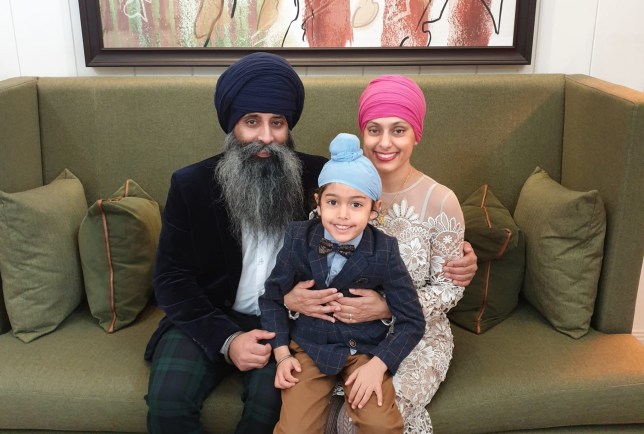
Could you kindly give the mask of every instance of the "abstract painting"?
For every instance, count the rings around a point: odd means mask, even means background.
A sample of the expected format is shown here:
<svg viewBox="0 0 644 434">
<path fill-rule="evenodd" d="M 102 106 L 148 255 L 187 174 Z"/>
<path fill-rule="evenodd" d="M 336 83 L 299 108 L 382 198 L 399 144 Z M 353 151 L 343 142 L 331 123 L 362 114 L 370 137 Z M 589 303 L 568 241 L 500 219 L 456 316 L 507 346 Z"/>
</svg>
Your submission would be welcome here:
<svg viewBox="0 0 644 434">
<path fill-rule="evenodd" d="M 213 49 L 228 59 L 249 51 L 264 50 L 275 52 L 283 51 L 286 57 L 292 56 L 295 64 L 302 59 L 308 59 L 307 64 L 316 64 L 315 55 L 324 57 L 336 64 L 354 64 L 356 55 L 366 64 L 379 63 L 377 56 L 385 56 L 384 63 L 403 64 L 407 56 L 421 59 L 435 49 L 447 57 L 443 61 L 450 64 L 449 57 L 457 58 L 479 51 L 481 59 L 485 50 L 497 53 L 516 51 L 522 37 L 531 50 L 535 0 L 80 0 L 84 35 L 90 35 L 99 25 L 100 51 L 125 53 L 133 49 L 142 54 L 147 50 L 158 54 L 159 49 L 175 56 L 181 50 L 188 50 L 194 59 L 216 59 L 221 56 L 213 55 Z M 461 49 L 461 54 L 455 57 L 449 53 Z M 479 63 L 474 55 L 471 62 Z"/>
</svg>

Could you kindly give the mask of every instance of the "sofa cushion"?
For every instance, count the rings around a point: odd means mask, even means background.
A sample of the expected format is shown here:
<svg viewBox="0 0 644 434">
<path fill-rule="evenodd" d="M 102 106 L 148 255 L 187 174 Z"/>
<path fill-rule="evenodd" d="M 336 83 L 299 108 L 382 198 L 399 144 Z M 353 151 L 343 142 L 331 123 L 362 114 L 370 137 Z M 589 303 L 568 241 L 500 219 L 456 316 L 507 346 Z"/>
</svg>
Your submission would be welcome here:
<svg viewBox="0 0 644 434">
<path fill-rule="evenodd" d="M 527 246 L 526 261 L 526 272 L 523 290 L 524 297 L 542 313 L 556 329 L 574 338 L 579 338 L 588 332 L 596 296 L 603 255 L 603 246 L 606 223 L 603 201 L 597 191 L 577 192 L 569 190 L 555 181 L 542 169 L 537 167 L 526 181 L 520 193 L 514 216 L 515 220 L 525 233 Z"/>
<path fill-rule="evenodd" d="M 507 318 L 517 305 L 525 271 L 525 243 L 523 233 L 515 223 L 510 213 L 496 197 L 487 184 L 482 186 L 466 199 L 461 205 L 465 221 L 465 237 L 472 245 L 478 259 L 478 269 L 470 285 L 465 288 L 463 297 L 448 314 L 449 320 L 479 335 Z"/>
<path fill-rule="evenodd" d="M 78 239 L 86 294 L 91 312 L 105 330 L 111 333 L 133 322 L 148 302 L 152 289 L 152 272 L 161 225 L 161 220 L 159 206 L 135 181 L 128 179 L 123 186 L 107 199 L 100 199 L 91 206 L 80 227 Z"/>
<path fill-rule="evenodd" d="M 26 343 L 54 330 L 73 310 L 79 303 L 83 293 L 81 269 L 77 242 L 78 228 L 87 210 L 87 206 L 82 183 L 66 169 L 48 185 L 17 193 L 0 193 L 0 272 L 3 282 L 4 300 L 14 335 Z"/>
</svg>

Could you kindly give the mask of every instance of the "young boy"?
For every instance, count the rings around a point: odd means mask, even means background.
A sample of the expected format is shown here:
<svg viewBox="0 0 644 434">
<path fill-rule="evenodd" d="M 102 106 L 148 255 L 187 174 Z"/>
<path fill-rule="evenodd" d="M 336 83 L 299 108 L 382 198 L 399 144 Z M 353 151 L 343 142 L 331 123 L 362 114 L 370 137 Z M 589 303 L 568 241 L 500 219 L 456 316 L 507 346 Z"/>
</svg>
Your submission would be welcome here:
<svg viewBox="0 0 644 434">
<path fill-rule="evenodd" d="M 396 406 L 392 377 L 401 362 L 420 340 L 424 331 L 425 322 L 416 291 L 400 256 L 396 239 L 372 227 L 368 222 L 376 218 L 380 204 L 381 182 L 375 167 L 362 153 L 357 136 L 341 133 L 330 144 L 331 160 L 325 164 L 318 178 L 319 191 L 315 195 L 319 219 L 290 223 L 274 269 L 265 284 L 265 292 L 259 299 L 262 328 L 277 334 L 270 342 L 277 364 L 275 386 L 282 390 L 282 409 L 275 433 L 314 433 L 323 431 L 329 396 L 339 376 L 343 380 L 350 416 L 360 433 L 403 433 L 403 420 Z M 350 296 L 349 288 L 376 288 L 384 294 L 395 321 L 395 332 L 389 333 L 389 327 L 379 321 L 345 324 L 300 315 L 289 328 L 289 314 L 283 303 L 284 296 L 296 282 L 315 279 L 314 290 L 335 287 L 346 296 Z"/>
</svg>

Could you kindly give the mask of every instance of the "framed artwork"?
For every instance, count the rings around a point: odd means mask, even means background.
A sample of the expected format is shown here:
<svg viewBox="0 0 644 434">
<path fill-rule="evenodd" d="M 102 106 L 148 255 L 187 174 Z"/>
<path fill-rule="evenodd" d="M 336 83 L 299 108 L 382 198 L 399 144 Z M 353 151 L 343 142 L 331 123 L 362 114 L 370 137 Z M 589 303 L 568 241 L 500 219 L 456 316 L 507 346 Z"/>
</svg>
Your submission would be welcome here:
<svg viewBox="0 0 644 434">
<path fill-rule="evenodd" d="M 434 65 L 530 64 L 535 18 L 536 0 L 79 0 L 86 66 L 227 66 L 244 55 L 254 51 L 267 51 L 282 55 L 295 66 Z"/>
</svg>

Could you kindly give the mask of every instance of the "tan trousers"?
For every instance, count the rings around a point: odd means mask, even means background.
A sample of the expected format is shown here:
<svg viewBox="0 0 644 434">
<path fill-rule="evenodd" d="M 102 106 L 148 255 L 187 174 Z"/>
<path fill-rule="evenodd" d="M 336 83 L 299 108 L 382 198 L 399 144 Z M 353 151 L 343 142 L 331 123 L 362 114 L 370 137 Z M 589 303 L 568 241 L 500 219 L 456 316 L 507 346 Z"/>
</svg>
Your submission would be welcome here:
<svg viewBox="0 0 644 434">
<path fill-rule="evenodd" d="M 302 369 L 301 374 L 293 370 L 293 375 L 299 379 L 299 383 L 288 389 L 282 390 L 282 403 L 280 419 L 274 430 L 274 434 L 305 434 L 323 433 L 324 426 L 331 393 L 339 377 L 344 382 L 356 369 L 369 361 L 371 357 L 360 353 L 349 357 L 345 366 L 338 376 L 329 376 L 321 373 L 313 361 L 295 342 L 291 341 L 290 347 L 294 356 L 299 362 Z M 357 429 L 357 433 L 382 434 L 402 433 L 404 425 L 402 417 L 395 403 L 395 393 L 391 374 L 387 372 L 382 383 L 383 398 L 383 405 L 379 407 L 374 393 L 362 409 L 353 409 L 347 404 L 348 413 Z M 345 392 L 345 401 L 348 399 L 352 386 L 344 386 Z"/>
</svg>

